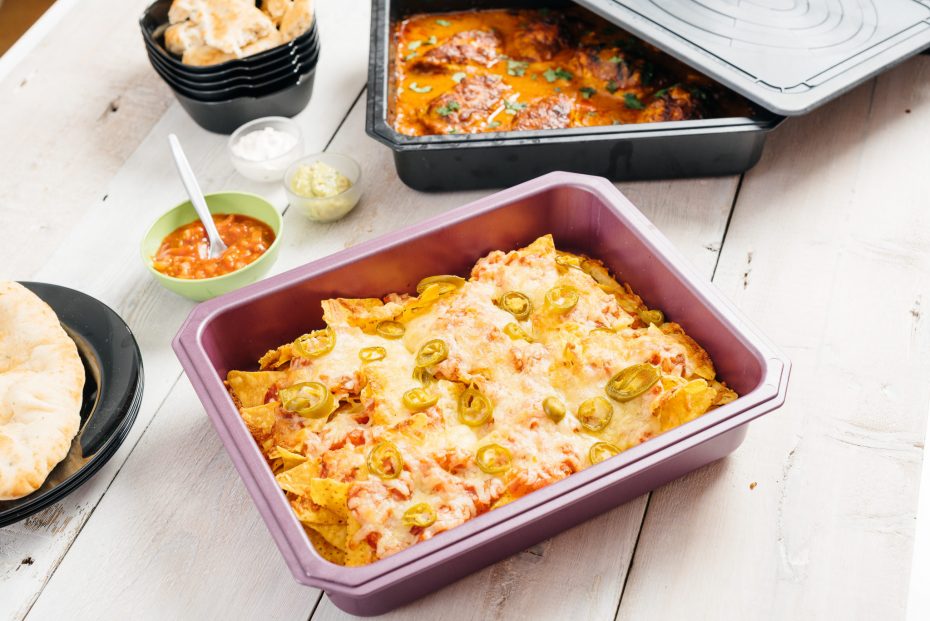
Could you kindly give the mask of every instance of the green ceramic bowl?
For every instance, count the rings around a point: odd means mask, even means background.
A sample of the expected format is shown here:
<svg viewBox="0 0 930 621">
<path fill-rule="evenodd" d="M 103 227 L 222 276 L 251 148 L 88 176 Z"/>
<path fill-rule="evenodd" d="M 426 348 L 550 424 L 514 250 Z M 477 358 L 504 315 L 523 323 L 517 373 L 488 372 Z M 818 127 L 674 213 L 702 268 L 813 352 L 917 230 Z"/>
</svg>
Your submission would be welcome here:
<svg viewBox="0 0 930 621">
<path fill-rule="evenodd" d="M 172 277 L 159 272 L 153 268 L 152 259 L 164 238 L 179 227 L 197 220 L 197 215 L 190 201 L 185 201 L 167 212 L 152 225 L 144 237 L 141 246 L 142 259 L 153 276 L 167 289 L 195 301 L 203 301 L 224 294 L 252 283 L 265 276 L 276 260 L 280 246 L 283 224 L 281 213 L 270 203 L 258 195 L 241 192 L 224 192 L 205 195 L 206 202 L 212 214 L 237 214 L 249 216 L 266 223 L 274 232 L 275 240 L 267 251 L 255 261 L 236 271 L 220 276 L 204 279 L 184 279 Z"/>
</svg>

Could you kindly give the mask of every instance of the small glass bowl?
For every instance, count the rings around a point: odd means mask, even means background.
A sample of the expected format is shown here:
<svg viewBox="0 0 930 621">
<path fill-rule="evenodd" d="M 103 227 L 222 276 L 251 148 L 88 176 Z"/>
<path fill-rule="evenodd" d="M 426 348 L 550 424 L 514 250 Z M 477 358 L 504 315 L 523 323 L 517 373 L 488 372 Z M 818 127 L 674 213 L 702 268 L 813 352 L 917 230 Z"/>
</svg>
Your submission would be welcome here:
<svg viewBox="0 0 930 621">
<path fill-rule="evenodd" d="M 301 156 L 304 150 L 304 145 L 302 133 L 297 123 L 287 117 L 265 117 L 254 120 L 239 127 L 230 137 L 228 143 L 229 156 L 235 169 L 243 176 L 253 181 L 268 182 L 276 182 L 281 180 L 290 165 Z M 296 144 L 286 153 L 270 160 L 254 161 L 243 158 L 236 154 L 233 148 L 240 138 L 252 132 L 262 130 L 268 126 L 275 130 L 288 133 L 297 139 Z"/>
<path fill-rule="evenodd" d="M 293 162 L 287 170 L 284 176 L 284 186 L 290 205 L 296 207 L 304 216 L 313 221 L 322 222 L 330 222 L 340 219 L 350 212 L 358 202 L 361 196 L 361 168 L 351 157 L 336 153 L 320 153 L 303 157 Z M 331 197 L 317 197 L 300 195 L 294 192 L 291 186 L 292 180 L 296 172 L 301 165 L 309 165 L 319 161 L 334 168 L 349 179 L 351 185 L 341 193 Z"/>
</svg>

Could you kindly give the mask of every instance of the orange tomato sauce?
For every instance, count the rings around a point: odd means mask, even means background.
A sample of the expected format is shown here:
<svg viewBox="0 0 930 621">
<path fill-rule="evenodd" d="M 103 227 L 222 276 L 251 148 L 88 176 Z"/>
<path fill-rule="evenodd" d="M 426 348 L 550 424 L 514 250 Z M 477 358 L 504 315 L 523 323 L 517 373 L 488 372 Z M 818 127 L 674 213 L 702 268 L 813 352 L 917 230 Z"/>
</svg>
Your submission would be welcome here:
<svg viewBox="0 0 930 621">
<path fill-rule="evenodd" d="M 410 15 L 394 24 L 393 32 L 394 57 L 390 121 L 398 133 L 415 136 L 443 133 L 472 133 L 512 131 L 520 109 L 549 96 L 561 95 L 571 99 L 574 107 L 568 127 L 598 126 L 730 116 L 751 116 L 752 109 L 745 100 L 623 30 L 585 10 L 575 7 L 561 10 L 491 9 Z M 434 129 L 441 122 L 431 104 L 440 96 L 451 91 L 465 76 L 488 75 L 505 83 L 507 90 L 502 102 L 482 119 L 464 128 Z M 464 31 L 495 32 L 502 42 L 497 58 L 485 66 L 471 60 L 441 69 L 422 69 L 418 63 L 432 51 L 448 43 L 453 36 Z M 520 33 L 535 26 L 543 27 L 556 23 L 560 31 L 560 48 L 548 59 L 523 58 L 513 44 Z M 617 82 L 603 72 L 610 72 L 610 63 L 625 65 L 626 79 Z"/>
<path fill-rule="evenodd" d="M 205 228 L 199 220 L 180 227 L 165 237 L 153 258 L 153 267 L 158 271 L 169 276 L 185 279 L 206 279 L 230 273 L 242 268 L 258 259 L 273 243 L 276 235 L 268 225 L 254 218 L 237 214 L 213 214 L 213 219 L 221 238 L 227 246 L 227 250 L 216 259 L 208 259 L 209 243 Z"/>
</svg>

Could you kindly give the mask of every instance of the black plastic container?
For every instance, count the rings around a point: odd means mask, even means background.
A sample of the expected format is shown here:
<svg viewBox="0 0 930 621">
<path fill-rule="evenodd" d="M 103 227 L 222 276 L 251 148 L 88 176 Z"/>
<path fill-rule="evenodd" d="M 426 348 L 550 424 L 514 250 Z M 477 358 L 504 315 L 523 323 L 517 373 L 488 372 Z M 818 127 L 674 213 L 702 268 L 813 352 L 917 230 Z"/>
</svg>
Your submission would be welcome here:
<svg viewBox="0 0 930 621">
<path fill-rule="evenodd" d="M 442 191 L 500 187 L 512 185 L 554 170 L 589 173 L 617 180 L 670 178 L 737 174 L 751 168 L 759 159 L 768 132 L 780 123 L 783 117 L 761 110 L 755 118 L 726 118 L 616 126 L 574 128 L 570 129 L 410 137 L 395 132 L 388 121 L 393 73 L 392 23 L 410 14 L 486 8 L 537 7 L 539 3 L 489 0 L 475 2 L 415 0 L 373 0 L 366 127 L 367 134 L 393 149 L 397 173 L 405 184 L 420 191 Z M 570 3 L 548 2 L 547 7 L 558 8 Z"/>
<path fill-rule="evenodd" d="M 268 61 L 254 67 L 226 69 L 210 74 L 188 71 L 186 66 L 176 61 L 172 62 L 166 59 L 166 52 L 159 45 L 144 37 L 146 49 L 151 62 L 165 69 L 174 77 L 200 85 L 206 88 L 218 88 L 223 87 L 224 83 L 234 80 L 242 81 L 255 79 L 259 77 L 264 78 L 284 67 L 297 63 L 300 56 L 304 55 L 309 51 L 319 49 L 319 36 L 315 25 L 306 33 L 300 37 L 301 42 L 292 48 L 288 48 L 289 52 L 284 57 Z"/>
<path fill-rule="evenodd" d="M 300 76 L 315 68 L 318 61 L 319 49 L 307 51 L 306 55 L 297 57 L 294 63 L 290 64 L 260 80 L 235 80 L 233 85 L 220 88 L 190 86 L 179 78 L 173 76 L 159 64 L 156 58 L 149 58 L 152 66 L 162 79 L 176 92 L 200 101 L 221 101 L 239 97 L 259 97 L 275 92 L 298 82 Z"/>
<path fill-rule="evenodd" d="M 292 117 L 301 112 L 310 101 L 315 75 L 315 67 L 301 77 L 297 83 L 274 93 L 259 97 L 240 97 L 223 101 L 211 102 L 198 101 L 175 91 L 175 95 L 181 105 L 197 124 L 209 131 L 224 134 L 230 134 L 242 124 L 261 117 L 270 116 L 281 116 Z"/>
</svg>

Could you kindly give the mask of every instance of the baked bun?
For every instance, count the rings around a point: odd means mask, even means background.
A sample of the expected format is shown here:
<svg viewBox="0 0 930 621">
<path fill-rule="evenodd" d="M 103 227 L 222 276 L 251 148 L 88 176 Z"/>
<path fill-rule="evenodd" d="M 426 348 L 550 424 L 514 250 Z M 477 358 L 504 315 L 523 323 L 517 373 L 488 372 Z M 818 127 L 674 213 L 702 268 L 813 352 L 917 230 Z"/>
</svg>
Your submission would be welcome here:
<svg viewBox="0 0 930 621">
<path fill-rule="evenodd" d="M 308 30 L 313 21 L 313 9 L 312 0 L 294 0 L 291 6 L 283 16 L 280 25 L 280 30 L 285 42 L 293 40 Z"/>
</svg>

